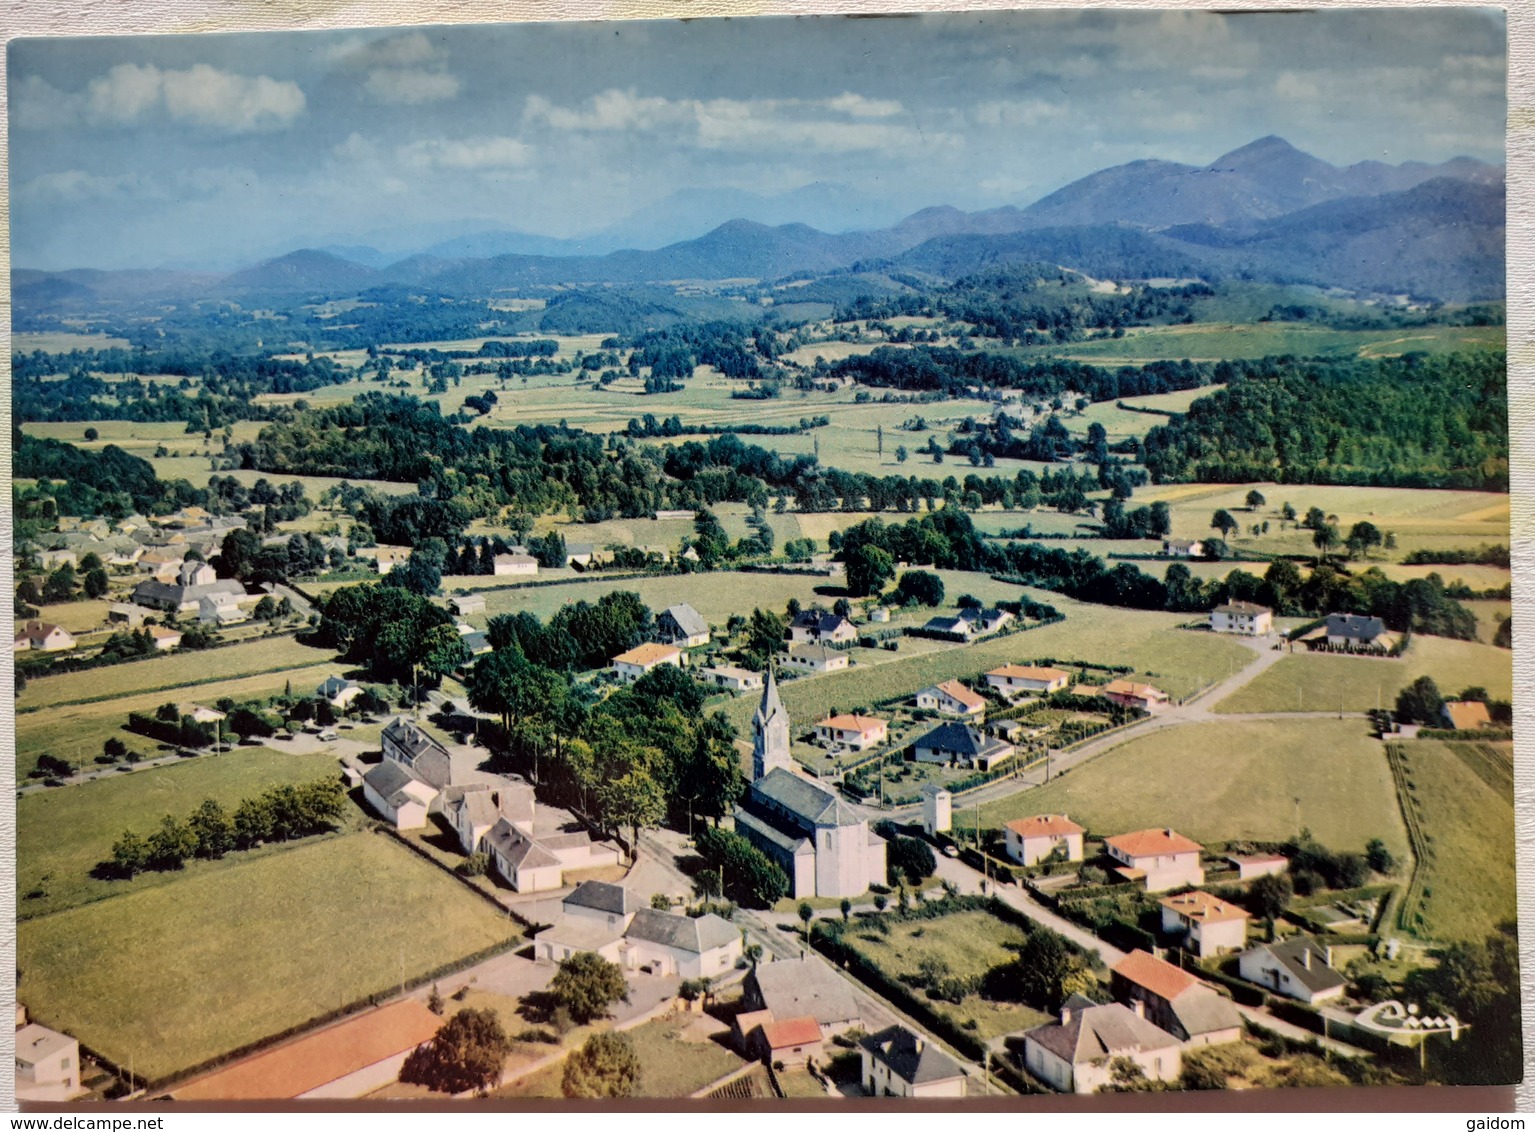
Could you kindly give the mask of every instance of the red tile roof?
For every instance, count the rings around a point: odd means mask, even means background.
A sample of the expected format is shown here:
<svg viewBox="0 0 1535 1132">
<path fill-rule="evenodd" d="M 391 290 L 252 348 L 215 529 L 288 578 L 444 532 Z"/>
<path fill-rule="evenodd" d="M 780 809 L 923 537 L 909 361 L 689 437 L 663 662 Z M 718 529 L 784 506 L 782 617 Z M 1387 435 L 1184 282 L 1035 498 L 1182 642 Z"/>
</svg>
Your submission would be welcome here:
<svg viewBox="0 0 1535 1132">
<path fill-rule="evenodd" d="M 638 666 L 650 666 L 680 658 L 682 652 L 675 647 L 646 642 L 613 658 L 615 664 L 622 662 Z"/>
<path fill-rule="evenodd" d="M 1052 667 L 1026 666 L 1009 664 L 990 671 L 985 675 L 1041 681 L 1051 683 L 1069 678 L 1069 673 Z"/>
<path fill-rule="evenodd" d="M 1144 951 L 1135 950 L 1111 968 L 1112 972 L 1169 1002 L 1190 989 L 1199 985 L 1198 980 L 1176 967 Z"/>
<path fill-rule="evenodd" d="M 1489 727 L 1492 723 L 1486 704 L 1476 701 L 1450 701 L 1443 704 L 1443 711 L 1457 730 L 1474 730 Z"/>
<path fill-rule="evenodd" d="M 1067 835 L 1085 833 L 1084 828 L 1063 815 L 1038 815 L 1024 819 L 1018 819 L 1006 823 L 1006 828 L 1024 838 Z"/>
<path fill-rule="evenodd" d="M 173 1090 L 177 1100 L 222 1100 L 291 1099 L 388 1058 L 413 1049 L 435 1036 L 443 1021 L 417 999 L 406 999 L 352 1018 L 235 1063 Z"/>
<path fill-rule="evenodd" d="M 820 722 L 817 726 L 838 730 L 859 732 L 861 734 L 876 732 L 886 727 L 886 721 L 875 717 L 867 717 L 855 714 L 838 714 L 830 717 Z"/>
<path fill-rule="evenodd" d="M 1160 902 L 1161 906 L 1174 911 L 1187 919 L 1202 923 L 1209 923 L 1249 919 L 1248 912 L 1209 893 L 1197 890 L 1164 898 Z"/>
<path fill-rule="evenodd" d="M 985 700 L 955 679 L 936 685 L 939 690 L 970 709 L 984 706 Z"/>
<path fill-rule="evenodd" d="M 1171 829 L 1156 828 L 1130 832 L 1105 839 L 1105 844 L 1114 848 L 1132 859 L 1161 855 L 1200 852 L 1204 847 Z"/>
<path fill-rule="evenodd" d="M 822 1040 L 821 1029 L 815 1018 L 807 1015 L 783 1020 L 767 1022 L 762 1025 L 763 1034 L 769 1049 L 775 1050 L 816 1043 Z"/>
</svg>

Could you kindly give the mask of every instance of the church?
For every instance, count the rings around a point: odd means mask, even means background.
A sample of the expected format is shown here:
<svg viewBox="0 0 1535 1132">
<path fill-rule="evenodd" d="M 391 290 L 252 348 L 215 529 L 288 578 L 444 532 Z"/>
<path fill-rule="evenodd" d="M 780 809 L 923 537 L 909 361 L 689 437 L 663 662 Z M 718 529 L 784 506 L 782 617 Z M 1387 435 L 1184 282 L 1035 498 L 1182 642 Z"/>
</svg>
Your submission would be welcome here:
<svg viewBox="0 0 1535 1132">
<path fill-rule="evenodd" d="M 770 670 L 765 683 L 762 700 L 754 716 L 753 780 L 743 801 L 734 812 L 735 830 L 787 872 L 792 897 L 851 897 L 866 893 L 872 884 L 886 883 L 886 844 L 846 802 L 796 772 L 790 750 L 790 720 Z"/>
</svg>

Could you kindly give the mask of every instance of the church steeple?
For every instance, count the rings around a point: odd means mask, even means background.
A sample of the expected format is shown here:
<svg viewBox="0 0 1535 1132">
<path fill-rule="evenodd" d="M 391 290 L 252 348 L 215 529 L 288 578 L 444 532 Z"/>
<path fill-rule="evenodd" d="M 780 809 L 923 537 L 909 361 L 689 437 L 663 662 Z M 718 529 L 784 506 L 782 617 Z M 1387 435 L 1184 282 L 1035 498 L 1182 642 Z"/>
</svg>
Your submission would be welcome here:
<svg viewBox="0 0 1535 1132">
<path fill-rule="evenodd" d="M 769 664 L 762 700 L 753 716 L 753 781 L 760 779 L 775 767 L 790 769 L 793 761 L 790 752 L 790 722 L 788 713 L 780 699 L 773 669 Z"/>
</svg>

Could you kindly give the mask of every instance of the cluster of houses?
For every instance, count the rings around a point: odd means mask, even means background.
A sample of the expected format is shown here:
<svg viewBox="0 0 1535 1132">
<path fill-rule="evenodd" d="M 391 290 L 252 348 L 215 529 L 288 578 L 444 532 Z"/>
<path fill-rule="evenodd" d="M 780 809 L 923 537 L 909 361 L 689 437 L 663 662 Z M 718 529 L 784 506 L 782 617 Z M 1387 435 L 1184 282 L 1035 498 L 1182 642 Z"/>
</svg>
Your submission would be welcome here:
<svg viewBox="0 0 1535 1132">
<path fill-rule="evenodd" d="M 424 828 L 433 816 L 440 815 L 455 832 L 465 855 L 484 853 L 493 869 L 518 893 L 548 891 L 565 886 L 566 873 L 619 864 L 620 852 L 612 843 L 594 841 L 586 831 L 547 831 L 537 828 L 538 810 L 532 786 L 520 779 L 479 774 L 471 781 L 454 783 L 453 759 L 447 748 L 403 715 L 391 721 L 381 732 L 382 761 L 360 777 L 366 802 L 379 816 L 400 831 Z"/>
<path fill-rule="evenodd" d="M 135 513 L 113 523 L 105 519 L 59 518 L 57 530 L 17 549 L 19 554 L 35 556 L 42 567 L 49 570 L 65 564 L 75 566 L 93 552 L 109 569 L 135 569 L 149 574 L 174 573 L 193 549 L 205 559 L 219 553 L 225 535 L 231 530 L 246 528 L 246 520 L 239 516 L 214 515 L 203 508 L 191 505 L 167 516 L 146 517 Z"/>
<path fill-rule="evenodd" d="M 697 918 L 652 908 L 623 886 L 588 879 L 563 898 L 560 916 L 534 939 L 534 956 L 537 961 L 558 963 L 582 952 L 596 953 L 626 970 L 689 979 L 717 977 L 732 970 L 743 954 L 742 931 L 713 912 Z"/>
</svg>

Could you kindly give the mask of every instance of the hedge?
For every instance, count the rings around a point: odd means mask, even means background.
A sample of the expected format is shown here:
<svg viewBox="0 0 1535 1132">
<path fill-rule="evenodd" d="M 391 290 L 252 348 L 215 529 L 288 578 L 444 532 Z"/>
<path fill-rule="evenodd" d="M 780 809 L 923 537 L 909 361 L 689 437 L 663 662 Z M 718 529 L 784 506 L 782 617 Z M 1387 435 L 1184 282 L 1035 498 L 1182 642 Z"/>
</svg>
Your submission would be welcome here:
<svg viewBox="0 0 1535 1132">
<path fill-rule="evenodd" d="M 1492 728 L 1472 730 L 1458 730 L 1438 729 L 1423 727 L 1417 733 L 1417 738 L 1426 739 L 1472 741 L 1489 741 L 1510 740 L 1514 737 L 1512 728 Z"/>
</svg>

